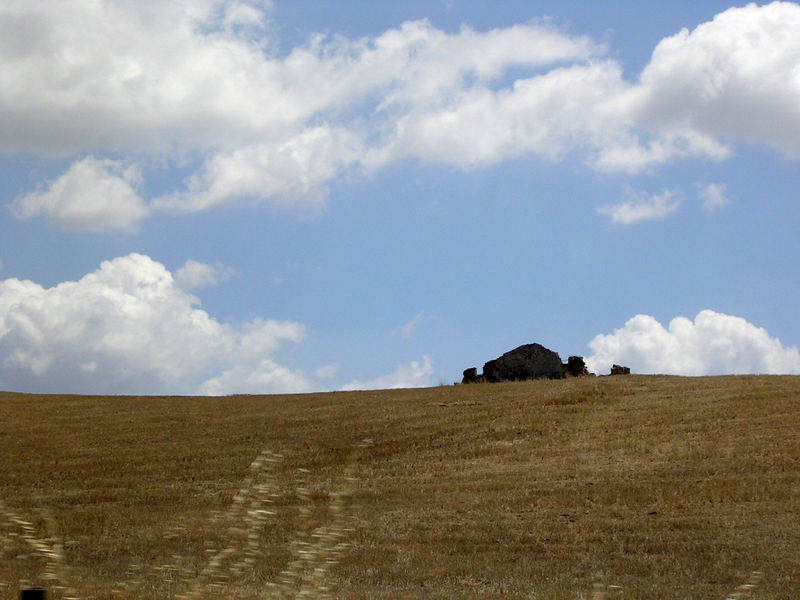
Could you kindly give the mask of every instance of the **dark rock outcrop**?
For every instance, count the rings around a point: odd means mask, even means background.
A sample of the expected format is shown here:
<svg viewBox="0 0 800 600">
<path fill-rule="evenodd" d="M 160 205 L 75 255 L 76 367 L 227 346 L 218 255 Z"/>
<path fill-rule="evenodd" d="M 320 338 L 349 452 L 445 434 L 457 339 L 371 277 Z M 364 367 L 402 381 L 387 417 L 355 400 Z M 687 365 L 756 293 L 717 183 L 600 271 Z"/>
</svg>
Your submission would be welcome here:
<svg viewBox="0 0 800 600">
<path fill-rule="evenodd" d="M 583 376 L 590 374 L 582 356 L 570 356 L 567 363 L 565 365 L 565 369 L 570 376 Z"/>
<path fill-rule="evenodd" d="M 483 376 L 487 382 L 509 381 L 541 378 L 560 379 L 565 377 L 565 369 L 558 354 L 538 344 L 527 344 L 505 353 L 496 359 L 488 361 L 483 368 Z"/>
<path fill-rule="evenodd" d="M 622 366 L 615 364 L 611 367 L 610 375 L 628 375 L 632 372 L 629 367 Z"/>
<path fill-rule="evenodd" d="M 476 367 L 472 367 L 463 371 L 463 376 L 462 383 L 466 384 L 469 383 L 478 383 L 484 381 L 483 377 L 478 375 Z"/>
<path fill-rule="evenodd" d="M 562 363 L 558 354 L 539 344 L 533 343 L 520 346 L 495 359 L 485 363 L 481 375 L 474 366 L 464 370 L 462 383 L 471 383 L 512 381 L 543 378 L 554 379 L 560 379 L 570 376 L 595 376 L 589 372 L 582 356 L 569 356 L 567 363 Z"/>
</svg>

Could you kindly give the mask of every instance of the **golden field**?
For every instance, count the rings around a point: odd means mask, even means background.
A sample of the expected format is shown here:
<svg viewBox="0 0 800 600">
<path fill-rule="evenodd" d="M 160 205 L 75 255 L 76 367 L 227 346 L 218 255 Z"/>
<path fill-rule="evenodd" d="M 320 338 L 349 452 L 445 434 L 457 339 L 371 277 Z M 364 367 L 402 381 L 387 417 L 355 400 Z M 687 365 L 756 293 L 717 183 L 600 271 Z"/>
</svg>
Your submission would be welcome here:
<svg viewBox="0 0 800 600">
<path fill-rule="evenodd" d="M 764 376 L 707 377 L 621 376 L 383 391 L 345 392 L 288 396 L 182 397 L 107 397 L 0 394 L 0 598 L 17 598 L 20 586 L 48 587 L 51 598 L 339 598 L 720 599 L 730 598 L 800 599 L 800 377 Z"/>
</svg>

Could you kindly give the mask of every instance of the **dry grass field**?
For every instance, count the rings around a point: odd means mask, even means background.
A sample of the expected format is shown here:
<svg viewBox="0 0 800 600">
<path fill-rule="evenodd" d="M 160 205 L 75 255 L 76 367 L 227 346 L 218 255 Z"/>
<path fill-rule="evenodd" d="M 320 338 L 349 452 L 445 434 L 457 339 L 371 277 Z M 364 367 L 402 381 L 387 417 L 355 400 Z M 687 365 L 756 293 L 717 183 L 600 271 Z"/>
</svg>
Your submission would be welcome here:
<svg viewBox="0 0 800 600">
<path fill-rule="evenodd" d="M 51 590 L 49 598 L 333 598 L 388 599 L 406 598 L 655 599 L 800 599 L 800 377 L 765 376 L 693 378 L 630 376 L 293 396 L 242 396 L 222 398 L 44 396 L 0 393 L 0 598 L 17 598 L 20 586 L 41 585 Z"/>
</svg>

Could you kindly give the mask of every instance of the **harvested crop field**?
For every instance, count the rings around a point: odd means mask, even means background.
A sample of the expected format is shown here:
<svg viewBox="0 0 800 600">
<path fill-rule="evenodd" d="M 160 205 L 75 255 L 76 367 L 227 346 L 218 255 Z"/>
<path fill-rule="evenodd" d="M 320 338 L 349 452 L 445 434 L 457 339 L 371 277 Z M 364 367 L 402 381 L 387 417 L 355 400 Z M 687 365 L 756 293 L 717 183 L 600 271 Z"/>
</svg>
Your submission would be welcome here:
<svg viewBox="0 0 800 600">
<path fill-rule="evenodd" d="M 21 586 L 49 588 L 51 598 L 276 598 L 300 596 L 337 598 L 724 599 L 735 593 L 763 600 L 800 598 L 800 377 L 766 376 L 705 377 L 622 376 L 381 391 L 219 398 L 46 396 L 0 393 L 0 598 L 17 598 Z"/>
</svg>

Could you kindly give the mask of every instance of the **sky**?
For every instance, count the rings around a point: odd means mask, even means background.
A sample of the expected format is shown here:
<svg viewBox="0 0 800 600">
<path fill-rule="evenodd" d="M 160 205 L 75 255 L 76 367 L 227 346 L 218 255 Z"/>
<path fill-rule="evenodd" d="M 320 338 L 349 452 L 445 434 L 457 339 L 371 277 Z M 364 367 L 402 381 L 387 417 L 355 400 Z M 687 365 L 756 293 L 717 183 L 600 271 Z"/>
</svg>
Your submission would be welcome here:
<svg viewBox="0 0 800 600">
<path fill-rule="evenodd" d="M 0 390 L 45 393 L 220 395 L 430 386 L 459 382 L 463 371 L 525 343 L 541 343 L 562 356 L 583 355 L 591 371 L 603 375 L 616 362 L 640 373 L 711 375 L 734 373 L 800 373 L 800 5 L 790 2 L 740 4 L 712 1 L 639 2 L 416 0 L 406 2 L 215 0 L 5 0 L 0 7 Z"/>
</svg>

